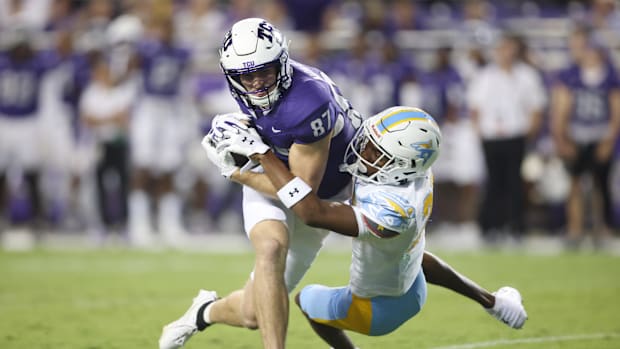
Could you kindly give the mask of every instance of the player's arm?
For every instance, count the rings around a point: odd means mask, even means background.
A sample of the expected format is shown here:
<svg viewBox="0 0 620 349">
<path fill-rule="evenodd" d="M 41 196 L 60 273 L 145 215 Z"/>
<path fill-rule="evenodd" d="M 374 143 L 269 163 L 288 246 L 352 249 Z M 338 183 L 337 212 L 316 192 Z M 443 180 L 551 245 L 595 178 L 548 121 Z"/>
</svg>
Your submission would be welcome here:
<svg viewBox="0 0 620 349">
<path fill-rule="evenodd" d="M 574 152 L 574 148 L 567 137 L 567 131 L 569 123 L 570 109 L 573 102 L 572 99 L 572 94 L 566 85 L 562 84 L 558 84 L 552 88 L 551 95 L 550 113 L 551 121 L 551 131 L 552 137 L 557 146 L 559 155 L 565 157 L 572 157 Z"/>
<path fill-rule="evenodd" d="M 448 264 L 436 256 L 426 251 L 423 256 L 422 265 L 423 271 L 426 279 L 429 283 L 446 288 L 471 299 L 475 301 L 486 308 L 492 308 L 495 303 L 495 297 L 489 292 L 468 278 L 460 274 Z"/>
<path fill-rule="evenodd" d="M 315 142 L 310 144 L 300 144 L 296 143 L 291 146 L 289 153 L 289 162 L 290 172 L 294 175 L 302 179 L 311 186 L 314 191 L 317 192 L 321 182 L 326 168 L 329 155 L 331 136 L 331 131 L 330 134 Z"/>
<path fill-rule="evenodd" d="M 609 108 L 610 118 L 606 134 L 600 142 L 596 150 L 597 159 L 603 162 L 608 160 L 613 154 L 613 150 L 617 140 L 620 129 L 620 88 L 613 88 L 608 95 L 610 110 Z"/>
<path fill-rule="evenodd" d="M 313 186 L 313 190 L 289 208 L 308 225 L 315 227 L 331 230 L 344 235 L 356 237 L 359 230 L 356 215 L 353 208 L 351 206 L 341 203 L 322 200 L 316 195 L 316 190 Z M 296 177 L 273 152 L 269 151 L 264 154 L 257 154 L 252 156 L 252 160 L 260 162 L 263 167 L 266 175 L 277 190 L 282 189 Z M 317 176 L 313 171 L 298 163 L 298 167 L 310 178 L 310 181 L 314 180 L 317 188 L 322 176 Z M 297 151 L 303 152 L 308 150 L 306 145 L 297 149 Z M 314 157 L 310 156 L 306 158 L 317 161 L 318 156 Z M 301 178 L 306 181 L 303 177 L 297 175 Z"/>
<path fill-rule="evenodd" d="M 277 198 L 276 194 L 277 190 L 269 179 L 264 173 L 260 173 L 249 171 L 239 172 L 241 171 L 237 170 L 231 175 L 230 179 L 238 183 L 249 187 L 263 194 L 273 198 Z"/>
<path fill-rule="evenodd" d="M 325 170 L 329 153 L 331 134 L 313 143 L 309 144 L 300 144 L 296 143 L 292 145 L 289 151 L 289 165 L 292 173 L 303 180 L 311 186 L 314 191 L 317 191 L 322 180 L 323 174 Z M 264 173 L 259 173 L 248 171 L 243 172 L 237 171 L 231 175 L 231 179 L 239 183 L 250 187 L 260 192 L 275 198 L 278 190 Z"/>
</svg>

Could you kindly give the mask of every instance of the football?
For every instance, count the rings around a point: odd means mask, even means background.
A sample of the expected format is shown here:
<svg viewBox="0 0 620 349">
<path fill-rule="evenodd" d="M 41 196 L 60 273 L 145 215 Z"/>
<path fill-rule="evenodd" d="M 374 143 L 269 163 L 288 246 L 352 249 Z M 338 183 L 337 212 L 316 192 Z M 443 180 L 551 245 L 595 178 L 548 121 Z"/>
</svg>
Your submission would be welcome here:
<svg viewBox="0 0 620 349">
<path fill-rule="evenodd" d="M 230 153 L 234 161 L 235 166 L 239 167 L 243 167 L 249 160 L 249 158 L 243 155 L 236 153 L 232 153 L 233 152 Z"/>
</svg>

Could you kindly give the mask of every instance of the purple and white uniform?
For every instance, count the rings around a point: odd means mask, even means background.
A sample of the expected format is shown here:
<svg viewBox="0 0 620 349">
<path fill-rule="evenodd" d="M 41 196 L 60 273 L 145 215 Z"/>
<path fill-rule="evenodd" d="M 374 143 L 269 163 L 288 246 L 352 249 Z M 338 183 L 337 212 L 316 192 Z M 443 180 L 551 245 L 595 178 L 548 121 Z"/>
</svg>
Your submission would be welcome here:
<svg viewBox="0 0 620 349">
<path fill-rule="evenodd" d="M 50 52 L 36 53 L 29 59 L 19 62 L 13 60 L 4 51 L 0 55 L 0 171 L 5 171 L 11 164 L 27 170 L 34 169 L 40 164 L 42 147 L 42 134 L 40 112 L 41 87 L 43 77 L 47 71 L 57 64 L 57 56 Z"/>
<path fill-rule="evenodd" d="M 607 131 L 610 120 L 610 113 L 609 96 L 612 90 L 620 88 L 620 82 L 617 75 L 611 66 L 607 65 L 604 77 L 599 83 L 592 85 L 585 84 L 581 77 L 582 73 L 581 68 L 575 65 L 568 68 L 560 73 L 558 79 L 560 83 L 564 85 L 571 91 L 573 98 L 572 114 L 569 119 L 569 135 L 572 140 L 578 144 L 582 144 L 596 143 L 602 139 Z"/>
<path fill-rule="evenodd" d="M 292 61 L 293 75 L 291 86 L 268 113 L 263 115 L 261 111 L 249 110 L 242 101 L 237 101 L 244 113 L 253 115 L 256 129 L 266 143 L 270 145 L 278 157 L 288 164 L 288 151 L 293 144 L 309 144 L 314 143 L 326 137 L 331 137 L 330 152 L 325 172 L 317 194 L 323 199 L 344 200 L 349 198 L 350 175 L 339 171 L 339 166 L 343 161 L 346 148 L 361 123 L 360 115 L 353 110 L 347 100 L 342 97 L 330 78 L 318 69 Z M 273 200 L 244 185 L 244 197 L 243 208 L 245 229 L 248 234 L 256 224 L 264 220 L 276 220 L 285 221 L 289 229 L 290 241 L 285 274 L 285 280 L 288 291 L 292 291 L 308 269 L 322 245 L 322 241 L 328 232 L 305 225 L 293 213 L 282 206 L 279 201 Z"/>
<path fill-rule="evenodd" d="M 146 41 L 137 45 L 137 51 L 141 64 L 141 95 L 135 108 L 131 126 L 132 154 L 134 164 L 139 167 L 168 172 L 177 167 L 181 161 L 184 125 L 188 120 L 184 119 L 181 100 L 184 73 L 188 64 L 190 55 L 188 51 L 182 48 L 166 45 L 160 42 L 152 41 Z"/>
</svg>

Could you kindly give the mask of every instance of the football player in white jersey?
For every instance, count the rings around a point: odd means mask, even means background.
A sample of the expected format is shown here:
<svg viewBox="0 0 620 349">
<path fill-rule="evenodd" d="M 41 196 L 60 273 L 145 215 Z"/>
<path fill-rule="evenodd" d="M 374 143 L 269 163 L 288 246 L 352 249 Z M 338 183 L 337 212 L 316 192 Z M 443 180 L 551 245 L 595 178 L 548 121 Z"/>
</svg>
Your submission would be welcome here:
<svg viewBox="0 0 620 349">
<path fill-rule="evenodd" d="M 426 300 L 426 277 L 429 282 L 449 288 L 478 302 L 493 316 L 514 328 L 521 328 L 527 318 L 519 291 L 510 287 L 503 287 L 493 294 L 462 276 L 430 253 L 425 253 L 425 226 L 431 213 L 433 198 L 433 180 L 430 168 L 438 155 L 441 138 L 440 130 L 432 117 L 420 109 L 400 106 L 390 108 L 366 120 L 348 147 L 342 169 L 350 173 L 355 179 L 352 203 L 346 204 L 320 200 L 308 184 L 293 175 L 274 154 L 266 149 L 257 135 L 240 129 L 232 130 L 222 146 L 229 152 L 244 155 L 261 164 L 278 192 L 279 199 L 308 225 L 328 229 L 341 234 L 354 237 L 350 280 L 347 286 L 334 288 L 318 285 L 307 285 L 296 297 L 296 301 L 318 335 L 334 348 L 355 348 L 343 330 L 349 330 L 373 336 L 388 334 L 419 312 Z"/>
</svg>

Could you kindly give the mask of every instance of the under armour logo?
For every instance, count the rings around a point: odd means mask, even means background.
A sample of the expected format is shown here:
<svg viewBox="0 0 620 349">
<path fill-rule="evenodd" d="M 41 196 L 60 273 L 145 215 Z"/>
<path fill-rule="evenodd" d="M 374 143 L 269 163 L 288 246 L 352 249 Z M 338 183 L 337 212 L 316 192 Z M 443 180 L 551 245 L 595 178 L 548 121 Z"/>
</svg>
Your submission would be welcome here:
<svg viewBox="0 0 620 349">
<path fill-rule="evenodd" d="M 289 194 L 291 198 L 295 196 L 295 194 L 299 194 L 299 191 L 297 187 L 296 187 L 291 191 L 290 190 Z"/>
<path fill-rule="evenodd" d="M 250 139 L 249 140 L 247 136 L 244 136 L 242 140 L 243 143 L 249 143 L 249 145 L 253 145 L 254 141 L 255 140 Z"/>
</svg>

